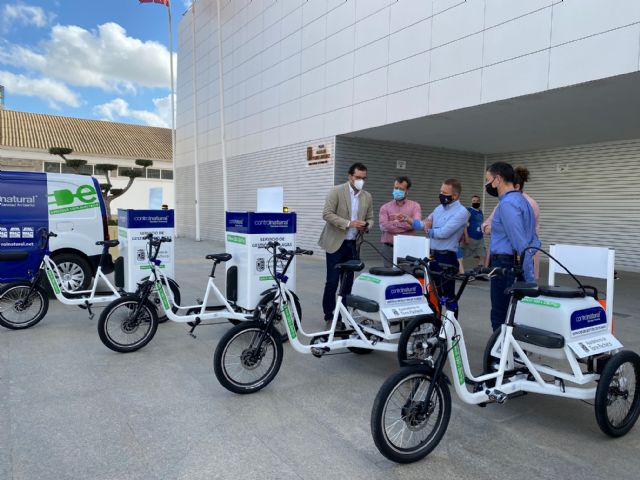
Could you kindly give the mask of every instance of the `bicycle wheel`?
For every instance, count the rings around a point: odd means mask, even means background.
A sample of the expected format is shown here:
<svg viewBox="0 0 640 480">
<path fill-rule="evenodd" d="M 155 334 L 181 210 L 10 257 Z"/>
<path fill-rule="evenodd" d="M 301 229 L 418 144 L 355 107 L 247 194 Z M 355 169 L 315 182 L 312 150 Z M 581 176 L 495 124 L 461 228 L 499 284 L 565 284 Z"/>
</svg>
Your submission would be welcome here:
<svg viewBox="0 0 640 480">
<path fill-rule="evenodd" d="M 246 394 L 255 392 L 263 388 L 270 383 L 277 374 L 281 366 L 283 355 L 283 349 L 277 333 L 272 329 L 266 333 L 264 340 L 258 351 L 257 344 L 264 331 L 264 324 L 254 321 L 246 321 L 232 328 L 222 337 L 216 348 L 213 361 L 215 375 L 222 386 L 235 393 Z"/>
<path fill-rule="evenodd" d="M 451 412 L 451 399 L 449 389 L 443 377 L 435 381 L 430 400 L 425 399 L 429 385 L 434 381 L 430 373 L 421 365 L 402 367 L 384 382 L 375 399 L 371 414 L 371 430 L 375 445 L 387 459 L 400 463 L 410 463 L 424 458 L 438 445 L 447 429 Z"/>
<path fill-rule="evenodd" d="M 158 319 L 158 323 L 162 323 L 167 322 L 168 318 L 163 309 L 160 297 L 157 291 L 154 287 L 150 293 L 148 297 L 149 301 L 155 306 Z M 167 278 L 168 284 L 174 299 L 175 304 L 179 306 L 181 302 L 181 296 L 179 288 L 177 283 L 173 279 Z M 172 311 L 176 312 L 178 310 L 172 306 Z"/>
<path fill-rule="evenodd" d="M 0 290 L 0 325 L 6 328 L 14 330 L 25 329 L 36 325 L 46 314 L 48 310 L 49 302 L 48 296 L 43 288 L 36 285 L 31 291 L 31 284 L 27 282 L 16 282 L 5 285 Z"/>
<path fill-rule="evenodd" d="M 128 295 L 111 302 L 103 311 L 98 322 L 98 334 L 103 344 L 114 351 L 122 353 L 133 352 L 143 347 L 152 339 L 156 332 L 158 323 L 155 305 L 145 299 L 137 315 L 133 317 L 140 300 L 138 296 Z"/>
<path fill-rule="evenodd" d="M 429 343 L 428 340 L 438 336 L 440 329 L 439 322 L 433 314 L 419 316 L 410 321 L 406 327 L 402 331 L 398 344 L 397 356 L 400 366 L 404 366 L 413 361 L 423 361 L 429 358 L 435 358 L 438 350 L 438 343 Z"/>
<path fill-rule="evenodd" d="M 629 351 L 622 351 L 613 356 L 606 364 L 599 379 L 595 399 L 595 413 L 597 422 L 601 430 L 606 434 L 612 437 L 619 437 L 625 435 L 635 424 L 640 413 L 640 385 L 638 381 L 640 374 L 640 358 L 636 353 Z"/>
</svg>

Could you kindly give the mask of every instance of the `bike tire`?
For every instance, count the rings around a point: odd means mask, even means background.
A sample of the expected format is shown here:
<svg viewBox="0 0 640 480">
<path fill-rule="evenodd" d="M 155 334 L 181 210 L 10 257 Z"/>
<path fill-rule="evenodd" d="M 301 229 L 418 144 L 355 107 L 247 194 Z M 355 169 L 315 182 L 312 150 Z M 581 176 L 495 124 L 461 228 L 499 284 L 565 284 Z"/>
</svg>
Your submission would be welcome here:
<svg viewBox="0 0 640 480">
<path fill-rule="evenodd" d="M 239 394 L 247 394 L 257 392 L 269 384 L 276 376 L 280 368 L 283 357 L 283 347 L 278 335 L 273 328 L 267 333 L 260 353 L 260 357 L 257 361 L 250 357 L 253 343 L 264 330 L 264 324 L 257 321 L 247 321 L 233 327 L 223 335 L 216 348 L 213 360 L 214 372 L 220 384 L 229 391 Z M 254 380 L 244 381 L 239 379 L 242 373 L 256 371 L 259 375 Z M 272 356 L 262 374 L 258 371 L 269 352 Z M 245 341 L 249 341 L 245 349 L 241 343 Z M 235 368 L 231 368 L 231 364 L 235 364 Z M 234 343 L 238 343 L 237 347 Z"/>
<path fill-rule="evenodd" d="M 48 311 L 49 305 L 49 299 L 45 290 L 38 285 L 33 287 L 32 294 L 29 298 L 31 302 L 37 301 L 37 307 L 35 311 L 30 314 L 21 321 L 12 318 L 11 313 L 17 314 L 27 311 L 19 308 L 17 302 L 26 297 L 31 286 L 30 282 L 14 282 L 3 286 L 0 290 L 0 325 L 11 330 L 20 330 L 29 328 L 39 323 Z M 4 306 L 5 302 L 8 305 Z M 34 305 L 32 303 L 28 306 Z"/>
<path fill-rule="evenodd" d="M 612 437 L 620 437 L 626 434 L 635 424 L 640 414 L 640 356 L 633 351 L 621 351 L 609 359 L 604 368 L 598 382 L 595 399 L 595 414 L 598 425 L 603 432 Z M 615 405 L 623 407 L 626 405 L 619 403 L 621 398 L 628 406 L 623 412 L 623 417 L 617 422 L 612 421 L 609 408 Z M 629 364 L 629 372 L 634 375 L 631 381 L 625 377 L 624 385 L 620 376 L 625 372 L 620 369 Z M 629 402 L 630 393 L 632 397 Z"/>
<path fill-rule="evenodd" d="M 451 399 L 449 389 L 445 379 L 441 376 L 435 383 L 432 396 L 437 401 L 428 415 L 420 413 L 420 406 L 424 401 L 416 401 L 416 394 L 420 393 L 425 394 L 428 383 L 433 382 L 431 372 L 421 364 L 403 367 L 390 376 L 384 383 L 376 396 L 371 413 L 371 431 L 374 442 L 380 453 L 390 460 L 399 463 L 412 463 L 425 457 L 439 444 L 447 429 L 451 413 Z M 413 439 L 414 434 L 428 428 L 429 421 L 437 410 L 436 420 L 434 426 L 426 431 L 428 435 L 414 446 L 405 447 L 400 444 L 405 437 L 405 429 L 411 433 L 407 440 Z M 395 394 L 406 388 L 410 391 L 405 400 L 399 399 L 394 401 Z M 390 430 L 397 427 L 402 427 L 399 434 L 390 435 Z M 387 425 L 387 413 L 392 417 Z M 395 409 L 399 409 L 399 415 L 394 415 Z"/>
<path fill-rule="evenodd" d="M 158 322 L 155 305 L 145 298 L 142 308 L 142 319 L 130 319 L 127 314 L 136 307 L 140 299 L 134 295 L 126 295 L 108 304 L 101 314 L 98 323 L 98 332 L 100 339 L 105 346 L 114 351 L 121 353 L 129 353 L 143 348 L 154 336 L 157 330 Z M 118 326 L 120 332 L 125 335 L 124 340 L 133 340 L 127 344 L 114 337 L 118 330 Z M 142 336 L 127 338 L 126 335 L 132 335 L 137 332 L 139 325 L 143 325 Z"/>
<path fill-rule="evenodd" d="M 399 339 L 397 353 L 398 361 L 400 366 L 405 366 L 410 362 L 424 360 L 429 357 L 435 357 L 437 345 L 425 350 L 418 346 L 418 342 L 424 342 L 425 339 L 438 335 L 440 330 L 439 321 L 432 313 L 427 315 L 421 315 L 411 320 L 403 330 Z"/>
</svg>

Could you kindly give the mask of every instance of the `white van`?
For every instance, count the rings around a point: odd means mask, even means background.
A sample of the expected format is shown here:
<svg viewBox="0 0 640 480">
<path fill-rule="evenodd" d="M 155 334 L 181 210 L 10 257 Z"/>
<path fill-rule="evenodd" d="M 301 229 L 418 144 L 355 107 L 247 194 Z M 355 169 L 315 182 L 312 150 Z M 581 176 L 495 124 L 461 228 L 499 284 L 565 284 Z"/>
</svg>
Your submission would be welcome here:
<svg viewBox="0 0 640 480">
<path fill-rule="evenodd" d="M 0 251 L 26 250 L 30 252 L 28 260 L 0 263 L 0 284 L 28 278 L 29 272 L 38 269 L 40 258 L 38 230 L 43 227 L 59 235 L 50 240 L 51 256 L 61 270 L 66 288 L 74 290 L 87 288 L 97 268 L 101 250 L 96 241 L 109 239 L 106 210 L 97 178 L 82 175 L 30 172 L 0 171 Z M 110 256 L 102 270 L 106 273 L 113 271 L 113 263 Z"/>
</svg>

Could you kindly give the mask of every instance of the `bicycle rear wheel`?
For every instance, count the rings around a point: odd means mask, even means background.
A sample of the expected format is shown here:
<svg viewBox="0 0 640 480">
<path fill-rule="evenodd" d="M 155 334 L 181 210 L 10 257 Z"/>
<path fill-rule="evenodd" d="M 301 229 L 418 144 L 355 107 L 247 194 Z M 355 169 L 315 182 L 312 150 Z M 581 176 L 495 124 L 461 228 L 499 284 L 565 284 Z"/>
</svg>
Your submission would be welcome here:
<svg viewBox="0 0 640 480">
<path fill-rule="evenodd" d="M 44 289 L 37 285 L 32 288 L 30 282 L 15 282 L 6 285 L 0 289 L 0 325 L 6 328 L 14 330 L 26 329 L 35 325 L 45 316 L 48 310 L 49 302 L 48 297 Z"/>
<path fill-rule="evenodd" d="M 375 399 L 371 415 L 371 430 L 376 447 L 386 458 L 399 463 L 410 463 L 424 458 L 438 445 L 447 429 L 451 412 L 451 399 L 449 389 L 443 377 L 435 381 L 430 399 L 426 398 L 427 391 L 433 380 L 430 373 L 423 365 L 403 367 L 385 381 Z"/>
<path fill-rule="evenodd" d="M 215 375 L 222 386 L 235 393 L 242 394 L 254 393 L 268 385 L 276 376 L 281 366 L 283 355 L 283 350 L 279 335 L 272 329 L 265 332 L 263 323 L 253 321 L 246 321 L 232 328 L 222 337 L 216 348 L 213 361 Z M 258 343 L 264 332 L 264 340 L 258 349 Z"/>
<path fill-rule="evenodd" d="M 640 414 L 640 357 L 633 351 L 622 351 L 610 358 L 605 366 L 598 382 L 595 399 L 595 412 L 597 423 L 603 432 L 612 437 L 619 437 L 625 435 L 635 424 Z"/>
<path fill-rule="evenodd" d="M 100 339 L 105 346 L 114 351 L 122 353 L 127 353 L 135 351 L 145 346 L 153 337 L 157 331 L 158 322 L 155 305 L 145 299 L 136 316 L 135 314 L 140 300 L 138 296 L 128 295 L 115 300 L 108 305 L 103 311 L 98 322 L 98 332 Z"/>
</svg>

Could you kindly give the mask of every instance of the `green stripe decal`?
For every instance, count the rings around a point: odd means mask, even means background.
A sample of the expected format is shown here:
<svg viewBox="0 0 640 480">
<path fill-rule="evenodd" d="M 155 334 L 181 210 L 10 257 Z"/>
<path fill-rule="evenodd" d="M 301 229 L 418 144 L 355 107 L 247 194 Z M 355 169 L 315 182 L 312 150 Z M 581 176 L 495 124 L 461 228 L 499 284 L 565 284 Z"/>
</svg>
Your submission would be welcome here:
<svg viewBox="0 0 640 480">
<path fill-rule="evenodd" d="M 453 350 L 458 378 L 460 385 L 465 385 L 465 379 L 464 370 L 461 358 L 459 345 L 457 340 Z"/>
</svg>

